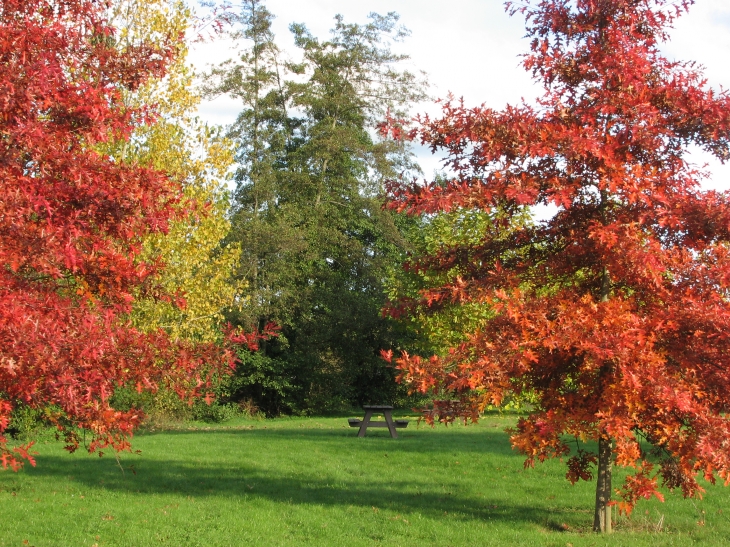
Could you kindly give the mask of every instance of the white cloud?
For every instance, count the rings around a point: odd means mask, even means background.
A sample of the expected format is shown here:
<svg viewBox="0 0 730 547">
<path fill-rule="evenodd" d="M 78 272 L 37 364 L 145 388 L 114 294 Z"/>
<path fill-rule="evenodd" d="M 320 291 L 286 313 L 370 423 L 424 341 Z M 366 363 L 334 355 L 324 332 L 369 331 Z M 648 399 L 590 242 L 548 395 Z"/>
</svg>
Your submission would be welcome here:
<svg viewBox="0 0 730 547">
<path fill-rule="evenodd" d="M 716 89 L 730 89 L 730 68 L 728 64 L 730 57 L 730 4 L 725 0 L 696 0 L 689 13 L 677 20 L 669 42 L 663 48 L 669 58 L 680 61 L 695 61 L 702 66 L 709 85 Z M 713 155 L 694 148 L 690 157 L 693 162 L 699 166 L 707 165 L 712 177 L 703 183 L 703 187 L 721 190 L 730 190 L 730 164 L 722 165 Z"/>
<path fill-rule="evenodd" d="M 456 0 L 446 3 L 442 0 L 268 0 L 265 5 L 276 16 L 274 30 L 284 50 L 295 51 L 287 26 L 293 22 L 305 23 L 315 36 L 326 37 L 333 23 L 334 14 L 341 13 L 349 22 L 365 22 L 368 13 L 395 11 L 401 15 L 401 22 L 413 32 L 403 44 L 397 45 L 397 50 L 410 55 L 412 59 L 409 67 L 427 71 L 432 87 L 432 95 L 444 98 L 449 91 L 458 97 L 463 96 L 467 105 L 485 104 L 498 109 L 508 103 L 515 104 L 523 97 L 529 100 L 539 95 L 539 89 L 520 66 L 519 55 L 527 50 L 528 44 L 524 37 L 524 21 L 520 16 L 508 17 L 500 0 Z M 669 57 L 696 61 L 704 65 L 710 86 L 730 88 L 730 3 L 726 0 L 697 0 L 689 14 L 677 20 L 671 42 L 663 47 Z M 227 124 L 234 120 L 239 108 L 234 101 L 222 98 L 201 107 L 200 115 L 212 123 Z M 698 164 L 709 163 L 713 176 L 706 186 L 725 189 L 730 188 L 730 166 L 722 166 L 710 156 L 699 154 L 692 157 Z M 211 62 L 219 62 L 233 56 L 225 44 L 212 44 L 196 50 L 193 58 L 198 66 Z M 439 165 L 438 160 L 419 150 L 419 158 L 428 177 Z M 433 113 L 438 110 L 431 104 L 421 106 L 420 111 Z"/>
</svg>

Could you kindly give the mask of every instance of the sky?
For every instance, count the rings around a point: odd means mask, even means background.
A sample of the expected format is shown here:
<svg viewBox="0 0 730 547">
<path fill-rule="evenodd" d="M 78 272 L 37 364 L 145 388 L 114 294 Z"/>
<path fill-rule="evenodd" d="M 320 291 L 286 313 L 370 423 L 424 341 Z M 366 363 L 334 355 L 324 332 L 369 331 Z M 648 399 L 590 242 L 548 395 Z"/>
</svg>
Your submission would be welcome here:
<svg viewBox="0 0 730 547">
<path fill-rule="evenodd" d="M 538 96 L 541 90 L 520 65 L 519 55 L 526 52 L 529 44 L 525 37 L 524 20 L 518 15 L 511 17 L 505 12 L 502 0 L 338 0 L 266 0 L 265 5 L 275 17 L 273 29 L 280 47 L 293 56 L 296 52 L 288 27 L 291 22 L 304 23 L 315 36 L 327 39 L 335 14 L 342 14 L 346 22 L 365 23 L 370 12 L 384 14 L 395 10 L 400 16 L 400 22 L 411 31 L 410 37 L 393 47 L 394 51 L 408 55 L 412 58 L 402 66 L 409 69 L 425 71 L 431 84 L 430 93 L 433 98 L 443 98 L 450 92 L 457 97 L 463 97 L 467 106 L 485 105 L 499 110 L 509 103 L 516 104 L 524 97 L 528 101 Z M 695 61 L 704 66 L 709 85 L 717 89 L 722 86 L 730 90 L 730 0 L 696 0 L 690 12 L 677 20 L 669 42 L 662 49 L 670 59 Z M 230 124 L 241 107 L 232 100 L 222 97 L 214 101 L 203 103 L 199 110 L 200 117 L 212 124 Z M 204 69 L 206 64 L 221 62 L 232 57 L 234 53 L 225 42 L 215 42 L 195 48 L 190 58 L 198 69 Z M 711 156 L 696 152 L 691 155 L 693 161 L 701 165 L 707 163 L 712 177 L 704 183 L 705 188 L 730 189 L 730 165 L 723 166 Z M 439 167 L 439 158 L 432 157 L 428 151 L 419 149 L 417 156 L 427 178 Z M 416 106 L 415 112 L 435 114 L 438 110 L 433 102 Z"/>
</svg>

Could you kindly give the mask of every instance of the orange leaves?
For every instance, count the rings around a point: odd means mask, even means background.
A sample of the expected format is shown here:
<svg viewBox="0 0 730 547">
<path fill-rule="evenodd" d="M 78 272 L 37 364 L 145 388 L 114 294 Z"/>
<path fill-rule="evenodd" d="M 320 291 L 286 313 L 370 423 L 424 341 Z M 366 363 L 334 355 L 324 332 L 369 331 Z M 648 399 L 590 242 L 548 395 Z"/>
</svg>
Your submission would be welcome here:
<svg viewBox="0 0 730 547">
<path fill-rule="evenodd" d="M 272 322 L 268 322 L 264 327 L 262 331 L 257 330 L 249 331 L 245 331 L 241 328 L 235 328 L 229 323 L 223 328 L 225 339 L 227 344 L 235 346 L 240 345 L 245 345 L 251 351 L 257 351 L 259 347 L 258 345 L 260 341 L 279 336 L 280 327 Z"/>
<path fill-rule="evenodd" d="M 36 462 L 33 456 L 38 453 L 30 450 L 35 443 L 34 441 L 24 445 L 15 447 L 11 450 L 8 450 L 6 446 L 6 439 L 0 435 L 0 466 L 4 469 L 10 467 L 13 471 L 17 471 L 22 468 L 24 460 L 26 461 L 35 467 Z"/>
<path fill-rule="evenodd" d="M 517 428 L 508 430 L 511 435 L 510 440 L 513 447 L 527 456 L 525 466 L 534 466 L 535 458 L 541 462 L 547 459 L 566 455 L 570 453 L 570 449 L 561 436 L 561 424 L 563 417 L 559 414 L 550 411 L 546 413 L 537 413 L 530 416 L 526 419 L 522 418 L 518 421 Z"/>
<path fill-rule="evenodd" d="M 620 434 L 615 431 L 610 432 L 615 439 L 616 437 L 615 456 L 615 463 L 620 466 L 625 467 L 635 467 L 637 462 L 642 459 L 641 449 L 632 431 L 628 429 Z"/>
<path fill-rule="evenodd" d="M 538 354 L 530 349 L 527 349 L 523 351 L 522 350 L 521 355 L 523 360 L 527 362 L 533 363 L 537 363 L 539 362 L 539 358 Z"/>
<path fill-rule="evenodd" d="M 510 8 L 527 14 L 532 47 L 523 64 L 546 89 L 536 110 L 524 105 L 497 111 L 444 103 L 442 119 L 423 121 L 417 135 L 423 144 L 444 152 L 455 177 L 432 185 L 391 186 L 392 206 L 418 214 L 431 214 L 458 206 L 505 216 L 505 225 L 518 224 L 520 206 L 553 203 L 560 208 L 552 218 L 510 233 L 485 231 L 481 242 L 451 248 L 414 261 L 436 281 L 458 266 L 459 282 L 435 283 L 425 291 L 431 305 L 480 301 L 491 308 L 467 343 L 426 364 L 416 356 L 395 359 L 407 380 L 421 388 L 478 399 L 530 396 L 535 410 L 512 431 L 512 445 L 526 456 L 526 465 L 571 453 L 563 436 L 575 435 L 578 441 L 609 437 L 615 444 L 615 464 L 638 468 L 621 489 L 620 511 L 629 513 L 639 499 L 660 498 L 657 479 L 689 496 L 701 493 L 695 477 L 730 479 L 730 419 L 727 414 L 730 397 L 730 301 L 730 200 L 727 195 L 699 190 L 703 174 L 688 165 L 688 144 L 696 145 L 724 160 L 730 149 L 730 96 L 707 88 L 699 69 L 668 61 L 657 48 L 673 18 L 663 8 L 669 1 L 560 2 L 548 0 Z M 567 460 L 569 481 L 590 480 L 595 455 L 579 450 Z M 662 451 L 664 461 L 656 473 L 637 444 L 637 434 Z M 691 4 L 685 1 L 676 10 L 677 15 Z"/>
<path fill-rule="evenodd" d="M 623 489 L 617 489 L 616 493 L 621 497 L 622 501 L 616 503 L 620 512 L 629 516 L 639 499 L 649 499 L 654 496 L 660 501 L 664 502 L 664 496 L 659 492 L 656 477 L 649 477 L 648 475 L 654 467 L 650 464 L 645 462 L 640 471 L 633 475 L 627 476 Z"/>
<path fill-rule="evenodd" d="M 569 458 L 567 462 L 568 470 L 565 477 L 573 484 L 574 484 L 580 480 L 589 481 L 593 479 L 592 466 L 597 464 L 597 458 L 595 454 L 581 450 L 579 450 L 578 454 Z"/>
</svg>

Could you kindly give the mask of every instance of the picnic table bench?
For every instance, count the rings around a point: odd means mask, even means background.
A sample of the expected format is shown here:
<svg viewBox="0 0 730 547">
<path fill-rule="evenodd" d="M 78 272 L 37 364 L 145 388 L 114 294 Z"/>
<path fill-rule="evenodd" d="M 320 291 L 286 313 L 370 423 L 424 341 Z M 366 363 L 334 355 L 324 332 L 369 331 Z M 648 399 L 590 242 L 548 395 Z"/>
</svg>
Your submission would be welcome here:
<svg viewBox="0 0 730 547">
<path fill-rule="evenodd" d="M 363 419 L 348 419 L 349 427 L 359 427 L 358 437 L 364 437 L 368 427 L 387 427 L 392 438 L 398 438 L 395 428 L 405 428 L 408 424 L 408 420 L 393 420 L 392 415 L 393 406 L 384 405 L 364 405 L 365 415 Z M 372 421 L 371 419 L 373 414 L 382 414 L 386 421 Z"/>
</svg>

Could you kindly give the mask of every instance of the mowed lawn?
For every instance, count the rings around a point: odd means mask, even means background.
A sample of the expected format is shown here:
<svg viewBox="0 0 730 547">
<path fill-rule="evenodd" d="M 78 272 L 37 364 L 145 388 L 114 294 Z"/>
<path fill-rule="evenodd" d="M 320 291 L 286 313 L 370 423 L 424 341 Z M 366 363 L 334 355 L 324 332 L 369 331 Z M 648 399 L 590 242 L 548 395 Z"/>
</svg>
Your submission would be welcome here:
<svg viewBox="0 0 730 547">
<path fill-rule="evenodd" d="M 515 423 L 515 416 L 491 415 L 476 425 L 432 428 L 412 422 L 396 441 L 389 438 L 387 429 L 370 430 L 365 438 L 356 438 L 357 430 L 348 427 L 345 418 L 298 418 L 257 421 L 241 419 L 217 426 L 194 424 L 172 431 L 148 432 L 135 436 L 134 445 L 141 455 L 123 454 L 119 466 L 111 453 L 101 458 L 81 452 L 69 456 L 58 442 L 40 442 L 37 468 L 27 467 L 19 473 L 0 472 L 0 546 L 132 546 L 163 545 L 186 546 L 480 546 L 531 545 L 565 547 L 602 546 L 727 545 L 730 541 L 730 488 L 710 487 L 703 500 L 684 500 L 677 493 L 668 495 L 666 503 L 641 502 L 630 519 L 619 518 L 615 535 L 608 537 L 591 534 L 594 483 L 568 484 L 564 466 L 556 460 L 524 470 L 522 457 L 511 450 L 504 428 Z"/>
</svg>

